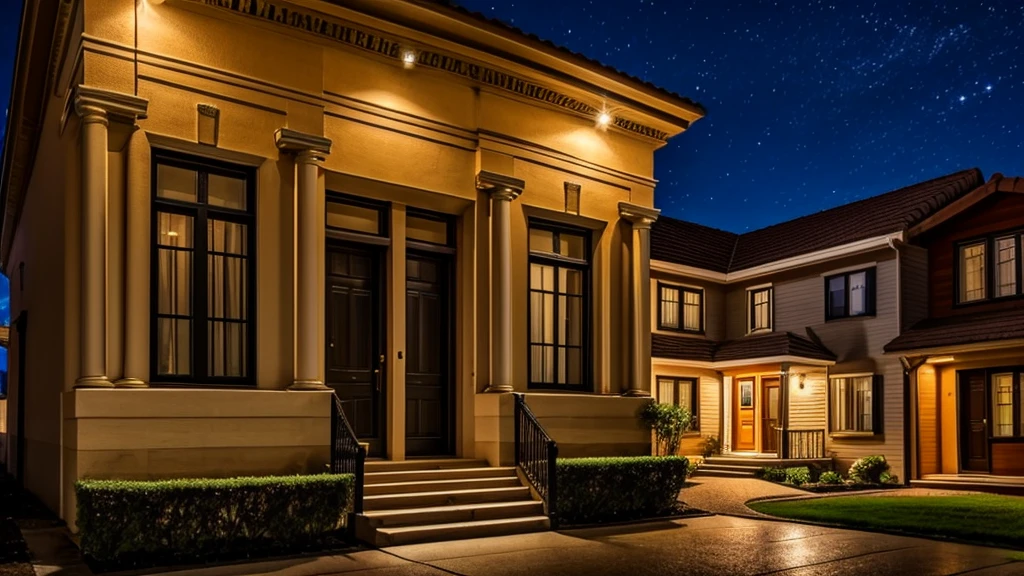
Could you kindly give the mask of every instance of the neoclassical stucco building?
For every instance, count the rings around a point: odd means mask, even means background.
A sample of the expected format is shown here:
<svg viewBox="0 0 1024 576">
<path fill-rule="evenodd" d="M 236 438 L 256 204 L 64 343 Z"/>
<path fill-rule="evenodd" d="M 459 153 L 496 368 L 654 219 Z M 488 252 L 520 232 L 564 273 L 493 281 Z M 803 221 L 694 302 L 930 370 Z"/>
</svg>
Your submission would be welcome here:
<svg viewBox="0 0 1024 576">
<path fill-rule="evenodd" d="M 9 468 L 48 505 L 73 521 L 76 478 L 151 478 L 321 471 L 329 458 L 331 393 L 341 396 L 349 419 L 373 457 L 395 460 L 424 456 L 482 457 L 494 465 L 511 459 L 513 391 L 522 392 L 566 455 L 648 453 L 650 436 L 636 425 L 636 408 L 650 393 L 649 227 L 655 219 L 653 153 L 703 115 L 698 104 L 444 2 L 385 0 L 57 0 L 26 3 L 18 46 L 10 120 L 3 153 L 1 259 L 13 287 Z"/>
</svg>

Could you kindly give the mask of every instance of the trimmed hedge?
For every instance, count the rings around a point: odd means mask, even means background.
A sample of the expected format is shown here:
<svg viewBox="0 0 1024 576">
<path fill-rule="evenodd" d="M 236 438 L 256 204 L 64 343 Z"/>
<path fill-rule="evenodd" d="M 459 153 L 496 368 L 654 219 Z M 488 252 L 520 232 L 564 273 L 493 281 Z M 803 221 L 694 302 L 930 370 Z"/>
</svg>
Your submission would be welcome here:
<svg viewBox="0 0 1024 576">
<path fill-rule="evenodd" d="M 621 521 L 669 515 L 679 509 L 678 497 L 687 477 L 689 462 L 687 458 L 677 456 L 647 457 L 620 457 L 561 459 L 557 461 L 557 520 L 563 525 Z"/>
<path fill-rule="evenodd" d="M 157 481 L 86 480 L 77 482 L 78 518 L 82 551 L 93 560 L 118 566 L 149 565 L 247 557 L 260 554 L 295 551 L 330 540 L 344 528 L 352 503 L 354 480 L 352 474 L 324 475 L 165 480 Z"/>
</svg>

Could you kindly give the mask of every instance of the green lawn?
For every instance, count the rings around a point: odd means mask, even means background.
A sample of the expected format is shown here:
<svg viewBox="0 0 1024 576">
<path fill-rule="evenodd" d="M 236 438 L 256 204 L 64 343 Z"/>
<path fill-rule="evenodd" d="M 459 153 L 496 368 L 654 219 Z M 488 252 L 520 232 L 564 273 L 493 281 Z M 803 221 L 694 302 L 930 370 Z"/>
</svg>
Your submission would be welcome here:
<svg viewBox="0 0 1024 576">
<path fill-rule="evenodd" d="M 962 496 L 903 497 L 888 496 L 835 497 L 781 502 L 770 501 L 750 503 L 750 508 L 768 515 L 869 530 L 895 531 L 926 536 L 950 537 L 979 543 L 992 544 L 1020 549 L 1024 548 L 1024 498 L 993 495 L 966 495 Z"/>
</svg>

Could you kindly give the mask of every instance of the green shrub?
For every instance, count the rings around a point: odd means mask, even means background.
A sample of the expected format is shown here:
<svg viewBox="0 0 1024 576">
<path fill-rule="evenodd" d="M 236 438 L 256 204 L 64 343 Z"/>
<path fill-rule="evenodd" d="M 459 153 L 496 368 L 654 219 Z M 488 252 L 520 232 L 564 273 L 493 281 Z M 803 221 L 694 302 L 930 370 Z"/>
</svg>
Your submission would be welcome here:
<svg viewBox="0 0 1024 576">
<path fill-rule="evenodd" d="M 755 476 L 764 480 L 772 482 L 779 482 L 777 483 L 785 482 L 787 479 L 786 469 L 779 467 L 764 467 L 755 473 Z"/>
<path fill-rule="evenodd" d="M 811 476 L 809 468 L 805 466 L 806 467 L 797 467 L 787 468 L 784 470 L 785 476 L 785 483 L 796 486 L 800 486 L 811 481 Z"/>
<path fill-rule="evenodd" d="M 888 472 L 883 472 L 880 476 L 880 483 L 885 484 L 899 484 L 900 482 L 898 476 L 891 473 L 887 471 Z"/>
<path fill-rule="evenodd" d="M 721 443 L 717 436 L 709 435 L 704 438 L 700 446 L 701 451 L 701 455 L 705 458 L 715 455 L 721 454 Z"/>
<path fill-rule="evenodd" d="M 701 463 L 696 460 L 689 460 L 687 468 L 687 477 L 693 477 L 700 467 Z"/>
<path fill-rule="evenodd" d="M 77 518 L 83 553 L 99 562 L 121 565 L 153 565 L 194 560 L 201 561 L 247 555 L 254 551 L 267 549 L 287 551 L 310 545 L 344 528 L 353 497 L 353 475 L 324 475 L 147 481 L 83 480 L 76 483 L 78 510 Z"/>
<path fill-rule="evenodd" d="M 629 520 L 666 515 L 674 511 L 678 504 L 678 496 L 686 480 L 689 463 L 687 458 L 678 456 L 656 457 L 634 457 L 561 459 L 557 463 L 557 519 L 560 524 L 579 524 Z"/>
<path fill-rule="evenodd" d="M 644 424 L 654 432 L 655 438 L 655 454 L 669 456 L 678 454 L 679 448 L 683 433 L 689 429 L 692 417 L 689 411 L 676 405 L 659 403 L 653 400 L 643 405 L 640 413 L 640 417 Z"/>
<path fill-rule="evenodd" d="M 818 481 L 820 484 L 833 485 L 838 485 L 843 483 L 842 476 L 838 473 L 831 471 L 826 471 L 821 474 Z"/>
<path fill-rule="evenodd" d="M 848 472 L 848 477 L 854 482 L 859 483 L 878 484 L 882 482 L 882 474 L 889 472 L 890 467 L 883 455 L 871 455 L 859 459 L 853 463 Z"/>
</svg>

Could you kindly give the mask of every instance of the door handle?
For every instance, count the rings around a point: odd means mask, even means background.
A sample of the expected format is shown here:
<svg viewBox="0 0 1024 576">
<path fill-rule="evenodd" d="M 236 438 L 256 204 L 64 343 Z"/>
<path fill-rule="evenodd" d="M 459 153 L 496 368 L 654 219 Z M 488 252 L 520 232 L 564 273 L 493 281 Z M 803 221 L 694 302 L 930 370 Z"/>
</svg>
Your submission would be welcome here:
<svg viewBox="0 0 1024 576">
<path fill-rule="evenodd" d="M 373 371 L 375 382 L 375 387 L 377 392 L 380 392 L 381 388 L 381 368 L 384 364 L 385 360 L 385 355 L 381 354 L 378 359 L 378 367 Z"/>
</svg>

